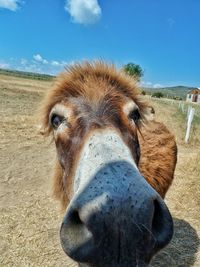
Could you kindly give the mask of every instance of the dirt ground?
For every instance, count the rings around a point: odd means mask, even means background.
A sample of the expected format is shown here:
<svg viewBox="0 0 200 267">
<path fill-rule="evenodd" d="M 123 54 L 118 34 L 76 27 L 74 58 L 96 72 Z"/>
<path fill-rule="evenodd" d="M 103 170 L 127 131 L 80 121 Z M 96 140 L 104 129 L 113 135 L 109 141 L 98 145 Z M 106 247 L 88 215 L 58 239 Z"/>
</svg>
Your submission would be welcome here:
<svg viewBox="0 0 200 267">
<path fill-rule="evenodd" d="M 26 266 L 45 267 L 51 266 L 62 267 L 76 266 L 72 261 L 68 259 L 60 247 L 59 234 L 59 229 L 62 218 L 59 214 L 58 204 L 51 197 L 51 177 L 55 155 L 54 147 L 50 139 L 46 139 L 38 134 L 38 123 L 35 117 L 36 111 L 45 91 L 51 86 L 51 82 L 31 80 L 0 75 L 0 113 L 1 117 L 0 138 L 0 251 L 0 266 L 4 267 L 11 266 L 22 267 Z M 196 125 L 190 145 L 184 145 L 184 120 L 177 111 L 176 107 L 162 102 L 154 101 L 153 105 L 155 108 L 158 120 L 164 121 L 176 136 L 179 150 L 178 162 L 174 182 L 167 195 L 166 202 L 174 218 L 175 230 L 174 237 L 170 245 L 154 258 L 151 266 L 158 267 L 169 267 L 178 266 L 187 267 L 191 266 L 200 267 L 200 261 L 200 162 L 200 125 Z"/>
</svg>

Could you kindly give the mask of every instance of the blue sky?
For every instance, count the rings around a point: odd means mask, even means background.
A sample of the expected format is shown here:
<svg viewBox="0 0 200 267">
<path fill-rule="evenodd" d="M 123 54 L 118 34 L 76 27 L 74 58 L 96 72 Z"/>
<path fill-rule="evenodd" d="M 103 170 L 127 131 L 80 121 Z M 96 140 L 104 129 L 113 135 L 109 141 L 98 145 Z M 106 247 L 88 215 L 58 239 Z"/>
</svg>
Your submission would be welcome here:
<svg viewBox="0 0 200 267">
<path fill-rule="evenodd" d="M 103 59 L 116 64 L 119 67 L 129 62 L 139 63 L 144 70 L 143 84 L 147 86 L 187 85 L 200 87 L 200 0 L 194 0 L 112 0 L 44 0 L 0 0 L 0 67 L 7 68 L 56 74 L 63 69 L 65 65 L 82 60 Z"/>
</svg>

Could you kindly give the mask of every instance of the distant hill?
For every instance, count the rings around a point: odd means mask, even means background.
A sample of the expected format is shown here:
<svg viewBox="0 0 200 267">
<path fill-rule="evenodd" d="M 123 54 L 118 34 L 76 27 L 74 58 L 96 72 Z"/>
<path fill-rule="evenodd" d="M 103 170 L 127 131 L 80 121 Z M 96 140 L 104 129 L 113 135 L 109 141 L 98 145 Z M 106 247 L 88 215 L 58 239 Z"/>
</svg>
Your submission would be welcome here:
<svg viewBox="0 0 200 267">
<path fill-rule="evenodd" d="M 156 92 L 161 92 L 163 93 L 165 97 L 171 98 L 175 97 L 179 97 L 183 99 L 185 99 L 188 91 L 192 90 L 193 89 L 197 89 L 193 87 L 181 86 L 175 86 L 173 87 L 169 87 L 155 88 L 151 88 L 143 87 L 142 90 L 143 90 L 147 93 L 145 94 L 150 94 L 150 95 Z"/>
<path fill-rule="evenodd" d="M 161 92 L 163 93 L 165 97 L 171 98 L 175 97 L 179 97 L 183 99 L 185 99 L 188 91 L 189 91 L 197 88 L 192 87 L 182 86 L 175 86 L 173 87 L 166 87 L 158 88 L 142 87 L 141 89 L 145 91 L 147 93 L 145 94 L 151 95 L 156 92 Z M 26 78 L 40 80 L 44 80 L 48 81 L 53 79 L 56 76 L 46 74 L 42 74 L 30 72 L 21 71 L 13 70 L 0 69 L 0 74 L 13 76 L 22 78 Z"/>
<path fill-rule="evenodd" d="M 0 67 L 0 74 L 11 76 L 19 77 L 22 78 L 26 78 L 40 80 L 51 80 L 55 77 L 54 76 L 46 74 L 42 74 L 30 72 L 20 71 L 15 70 L 11 70 L 1 69 Z"/>
</svg>

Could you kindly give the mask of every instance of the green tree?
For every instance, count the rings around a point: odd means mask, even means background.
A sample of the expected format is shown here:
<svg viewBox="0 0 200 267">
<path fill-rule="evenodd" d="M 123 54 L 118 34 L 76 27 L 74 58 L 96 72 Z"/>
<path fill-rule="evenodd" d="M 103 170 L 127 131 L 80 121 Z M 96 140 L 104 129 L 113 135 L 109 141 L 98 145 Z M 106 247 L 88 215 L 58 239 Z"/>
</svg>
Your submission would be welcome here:
<svg viewBox="0 0 200 267">
<path fill-rule="evenodd" d="M 151 95 L 153 96 L 151 97 L 160 98 L 164 97 L 164 94 L 163 93 L 158 91 L 159 92 L 155 92 Z"/>
<path fill-rule="evenodd" d="M 144 72 L 141 67 L 140 65 L 132 63 L 129 63 L 123 66 L 123 68 L 124 72 L 133 77 L 139 82 L 144 73 Z"/>
<path fill-rule="evenodd" d="M 142 95 L 146 95 L 146 91 L 144 90 L 142 90 L 141 93 Z"/>
</svg>

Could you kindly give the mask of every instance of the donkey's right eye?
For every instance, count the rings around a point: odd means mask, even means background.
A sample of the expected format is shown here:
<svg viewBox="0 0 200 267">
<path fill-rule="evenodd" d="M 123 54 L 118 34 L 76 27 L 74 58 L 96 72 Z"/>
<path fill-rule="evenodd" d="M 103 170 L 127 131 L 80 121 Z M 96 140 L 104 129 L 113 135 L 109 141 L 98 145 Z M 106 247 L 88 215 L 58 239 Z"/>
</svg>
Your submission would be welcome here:
<svg viewBox="0 0 200 267">
<path fill-rule="evenodd" d="M 53 114 L 51 117 L 50 124 L 51 122 L 51 124 L 54 129 L 57 129 L 60 125 L 65 119 L 64 117 L 56 114 Z"/>
</svg>

